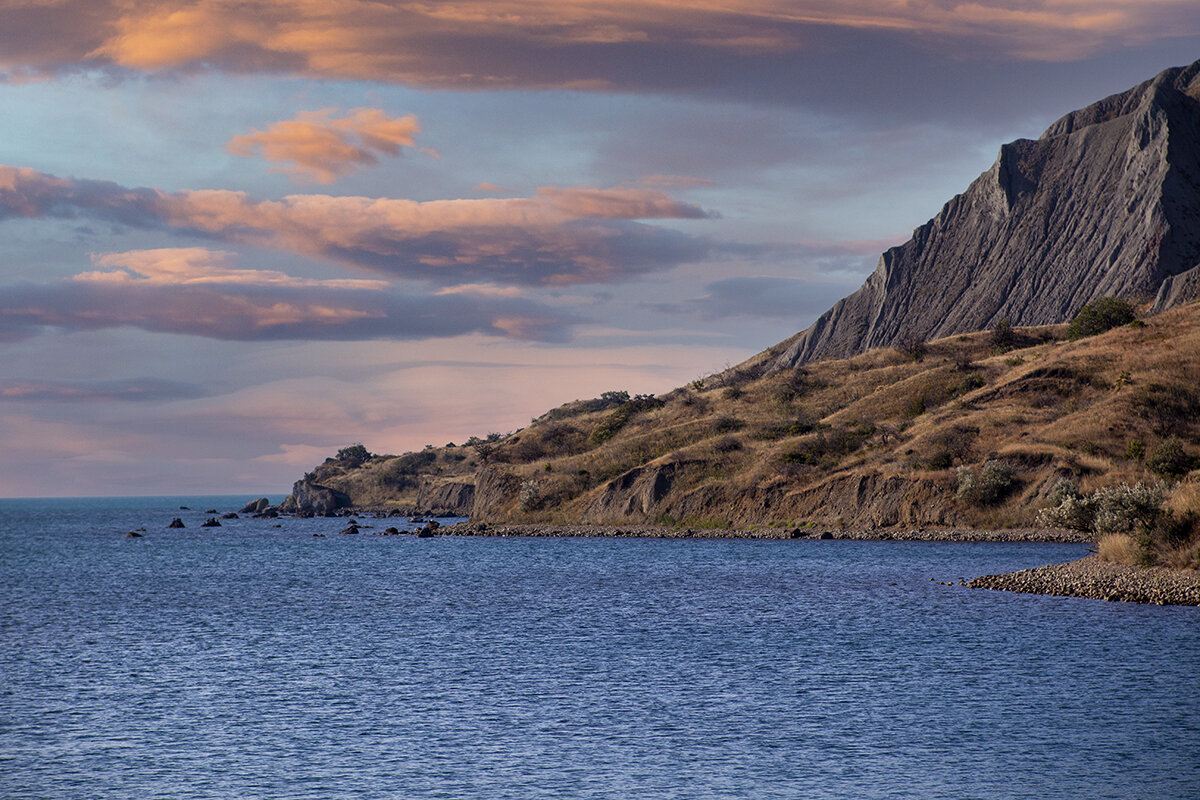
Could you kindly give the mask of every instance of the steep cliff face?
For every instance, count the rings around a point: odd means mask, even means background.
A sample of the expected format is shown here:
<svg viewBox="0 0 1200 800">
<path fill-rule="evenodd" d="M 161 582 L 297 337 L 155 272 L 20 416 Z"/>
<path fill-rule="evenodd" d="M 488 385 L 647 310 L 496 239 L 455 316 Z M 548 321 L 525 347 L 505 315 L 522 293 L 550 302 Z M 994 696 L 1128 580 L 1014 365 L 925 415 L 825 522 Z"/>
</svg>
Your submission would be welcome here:
<svg viewBox="0 0 1200 800">
<path fill-rule="evenodd" d="M 902 245 L 886 251 L 864 285 L 825 313 L 772 362 L 773 371 L 828 357 L 845 357 L 876 347 L 986 329 L 1005 317 L 1014 325 L 1042 325 L 1066 321 L 1085 304 L 1102 296 L 1155 299 L 1156 312 L 1188 302 L 1200 294 L 1200 142 L 1200 60 L 1190 66 L 1167 70 L 1148 82 L 1060 118 L 1038 140 L 1019 140 L 1003 146 L 995 164 Z"/>
</svg>

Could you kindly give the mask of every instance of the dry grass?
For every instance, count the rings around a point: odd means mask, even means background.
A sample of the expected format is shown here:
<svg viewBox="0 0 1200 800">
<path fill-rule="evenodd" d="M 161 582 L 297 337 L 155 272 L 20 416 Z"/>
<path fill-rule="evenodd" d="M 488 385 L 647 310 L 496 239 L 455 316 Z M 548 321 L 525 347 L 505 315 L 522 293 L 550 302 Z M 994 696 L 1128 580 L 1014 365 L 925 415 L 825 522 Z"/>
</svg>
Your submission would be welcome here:
<svg viewBox="0 0 1200 800">
<path fill-rule="evenodd" d="M 1193 412 L 1200 404 L 1200 303 L 1149 319 L 1145 328 L 1121 328 L 1075 342 L 1061 341 L 1064 326 L 1018 329 L 1013 349 L 1000 352 L 988 331 L 926 343 L 920 362 L 889 348 L 768 375 L 762 369 L 786 342 L 736 366 L 660 396 L 661 407 L 633 410 L 609 439 L 592 435 L 615 411 L 594 401 L 577 401 L 546 414 L 500 443 L 496 463 L 521 480 L 540 479 L 546 499 L 537 514 L 571 522 L 604 490 L 604 484 L 635 467 L 685 461 L 661 506 L 645 523 L 660 515 L 726 517 L 760 523 L 793 515 L 793 509 L 772 505 L 837 480 L 895 474 L 928 487 L 935 478 L 953 500 L 953 470 L 999 458 L 1013 467 L 1022 490 L 989 509 L 956 502 L 938 518 L 966 525 L 1031 525 L 1046 486 L 1067 475 L 1086 491 L 1113 483 L 1156 480 L 1143 461 L 1128 456 L 1128 441 L 1136 438 L 1152 449 L 1169 429 L 1193 455 L 1200 453 L 1200 422 Z M 387 492 L 387 460 L 328 477 L 325 482 L 364 503 L 395 500 L 401 492 Z M 430 463 L 404 475 L 406 485 L 425 479 L 471 479 L 479 463 L 467 448 L 437 448 Z M 1200 479 L 1183 481 L 1168 500 L 1177 515 L 1200 509 Z M 836 509 L 851 525 L 870 521 L 877 498 L 868 494 L 850 498 L 859 506 Z M 933 496 L 909 503 L 917 520 Z"/>
<path fill-rule="evenodd" d="M 1120 564 L 1137 565 L 1141 557 L 1141 549 L 1136 541 L 1132 536 L 1125 534 L 1109 534 L 1100 538 L 1097 544 L 1097 553 L 1101 560 Z"/>
</svg>

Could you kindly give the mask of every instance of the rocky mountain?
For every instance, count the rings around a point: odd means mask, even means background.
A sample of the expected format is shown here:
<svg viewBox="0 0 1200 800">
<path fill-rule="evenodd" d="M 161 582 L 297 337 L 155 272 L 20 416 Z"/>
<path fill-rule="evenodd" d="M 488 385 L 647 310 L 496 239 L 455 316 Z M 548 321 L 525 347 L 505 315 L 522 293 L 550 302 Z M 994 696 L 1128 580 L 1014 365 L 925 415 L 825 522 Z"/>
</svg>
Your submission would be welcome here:
<svg viewBox="0 0 1200 800">
<path fill-rule="evenodd" d="M 995 163 L 906 242 L 883 253 L 874 272 L 859 290 L 840 301 L 778 353 L 770 369 L 781 370 L 824 358 L 845 357 L 873 348 L 987 329 L 1005 317 L 1014 325 L 1043 325 L 1066 321 L 1085 304 L 1105 295 L 1152 301 L 1159 312 L 1200 296 L 1200 60 L 1190 66 L 1166 70 L 1153 79 L 1060 118 L 1036 140 L 1019 140 L 1002 146 Z"/>
</svg>

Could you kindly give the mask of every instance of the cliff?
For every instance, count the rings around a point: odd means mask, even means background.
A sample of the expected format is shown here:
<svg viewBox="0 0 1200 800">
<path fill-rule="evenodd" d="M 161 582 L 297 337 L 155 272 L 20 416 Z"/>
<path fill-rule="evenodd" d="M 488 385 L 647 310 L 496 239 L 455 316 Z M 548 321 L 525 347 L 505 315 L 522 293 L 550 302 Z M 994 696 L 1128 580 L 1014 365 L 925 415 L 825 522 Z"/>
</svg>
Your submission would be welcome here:
<svg viewBox="0 0 1200 800">
<path fill-rule="evenodd" d="M 904 243 L 883 253 L 873 274 L 858 291 L 838 302 L 776 356 L 769 369 L 781 370 L 824 358 L 850 356 L 873 348 L 987 329 L 1005 317 L 1014 325 L 1043 325 L 1067 321 L 1085 304 L 1103 296 L 1154 300 L 1154 311 L 1164 311 L 1200 296 L 1200 60 L 1188 67 L 1166 70 L 1150 81 L 1060 118 L 1036 140 L 1019 140 L 1002 146 L 995 164 Z"/>
</svg>

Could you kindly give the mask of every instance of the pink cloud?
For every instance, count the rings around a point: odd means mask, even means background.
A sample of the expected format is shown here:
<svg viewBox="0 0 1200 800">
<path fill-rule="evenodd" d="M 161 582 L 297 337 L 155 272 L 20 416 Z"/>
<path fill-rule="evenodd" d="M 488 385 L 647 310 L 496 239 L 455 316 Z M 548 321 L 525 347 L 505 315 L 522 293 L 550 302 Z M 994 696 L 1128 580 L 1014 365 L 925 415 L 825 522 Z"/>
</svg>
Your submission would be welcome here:
<svg viewBox="0 0 1200 800">
<path fill-rule="evenodd" d="M 48 328 L 71 332 L 123 327 L 224 340 L 417 340 L 480 333 L 491 336 L 532 340 L 563 340 L 574 320 L 535 301 L 482 292 L 451 295 L 404 293 L 381 281 L 328 281 L 294 278 L 278 271 L 232 269 L 230 254 L 190 248 L 110 254 L 95 258 L 97 264 L 111 269 L 83 273 L 70 280 L 41 284 L 22 284 L 0 287 L 0 342 L 27 339 Z"/>
<path fill-rule="evenodd" d="M 545 187 L 527 198 L 486 198 L 427 201 L 314 194 L 288 196 L 278 200 L 256 200 L 242 192 L 209 190 L 169 193 L 147 188 L 129 189 L 110 182 L 66 180 L 32 170 L 0 166 L 0 217 L 90 217 L 142 228 L 167 228 L 220 240 L 273 248 L 358 266 L 393 277 L 426 279 L 448 284 L 487 282 L 554 285 L 615 281 L 702 257 L 711 245 L 685 234 L 645 224 L 641 220 L 710 218 L 710 212 L 656 190 L 627 188 Z"/>
<path fill-rule="evenodd" d="M 325 185 L 361 167 L 376 164 L 380 155 L 398 156 L 404 147 L 415 148 L 415 136 L 421 131 L 415 115 L 393 118 L 378 109 L 357 108 L 340 117 L 333 117 L 335 109 L 328 108 L 317 111 L 300 112 L 294 120 L 275 122 L 266 131 L 254 130 L 247 134 L 236 136 L 226 145 L 229 153 L 243 157 L 260 156 L 269 162 L 286 164 L 275 171 L 286 172 L 295 179 L 307 179 Z"/>
</svg>

